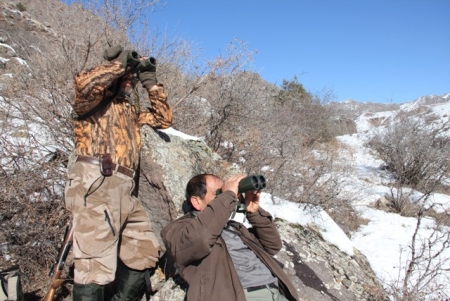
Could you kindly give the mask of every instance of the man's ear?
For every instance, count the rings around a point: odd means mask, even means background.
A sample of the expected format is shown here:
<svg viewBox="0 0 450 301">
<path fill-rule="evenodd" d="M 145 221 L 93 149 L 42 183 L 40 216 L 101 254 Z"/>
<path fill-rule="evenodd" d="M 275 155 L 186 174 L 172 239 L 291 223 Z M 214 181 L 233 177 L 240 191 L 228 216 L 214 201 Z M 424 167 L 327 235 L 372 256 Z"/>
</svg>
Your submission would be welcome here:
<svg viewBox="0 0 450 301">
<path fill-rule="evenodd" d="M 202 210 L 201 203 L 201 199 L 197 196 L 191 196 L 190 200 L 193 208 L 198 211 L 201 211 Z"/>
</svg>

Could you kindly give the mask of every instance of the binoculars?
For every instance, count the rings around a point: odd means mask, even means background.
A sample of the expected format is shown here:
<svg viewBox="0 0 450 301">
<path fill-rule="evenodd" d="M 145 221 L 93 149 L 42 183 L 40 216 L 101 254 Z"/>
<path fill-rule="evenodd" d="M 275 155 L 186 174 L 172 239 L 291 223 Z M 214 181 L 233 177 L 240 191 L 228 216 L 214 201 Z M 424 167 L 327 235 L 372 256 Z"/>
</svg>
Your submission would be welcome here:
<svg viewBox="0 0 450 301">
<path fill-rule="evenodd" d="M 248 191 L 264 189 L 266 186 L 266 180 L 264 176 L 260 175 L 251 175 L 239 181 L 238 192 L 239 193 L 244 193 Z"/>
<path fill-rule="evenodd" d="M 156 60 L 154 57 L 150 57 L 144 60 L 140 60 L 140 55 L 135 51 L 131 49 L 130 54 L 129 60 L 136 61 L 132 64 L 137 66 L 133 70 L 133 72 L 142 72 L 146 71 L 155 72 L 156 70 Z M 122 45 L 115 45 L 117 46 L 110 47 L 104 50 L 103 58 L 109 61 L 115 60 L 120 54 L 124 51 Z"/>
<path fill-rule="evenodd" d="M 266 180 L 264 176 L 260 175 L 251 175 L 239 181 L 238 190 L 238 194 L 243 193 L 250 191 L 263 189 L 266 188 Z M 217 195 L 223 192 L 220 188 L 217 192 Z"/>
</svg>

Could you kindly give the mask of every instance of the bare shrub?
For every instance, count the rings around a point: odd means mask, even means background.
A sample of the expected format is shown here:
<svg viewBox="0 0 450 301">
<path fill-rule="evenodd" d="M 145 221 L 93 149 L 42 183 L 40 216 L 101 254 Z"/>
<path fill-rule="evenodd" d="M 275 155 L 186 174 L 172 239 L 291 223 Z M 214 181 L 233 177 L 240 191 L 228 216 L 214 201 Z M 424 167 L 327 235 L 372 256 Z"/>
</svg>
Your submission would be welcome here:
<svg viewBox="0 0 450 301">
<path fill-rule="evenodd" d="M 273 101 L 285 110 L 288 110 L 294 113 L 298 117 L 296 126 L 301 129 L 304 137 L 303 142 L 310 146 L 317 142 L 327 142 L 332 140 L 333 136 L 330 129 L 330 125 L 332 121 L 331 115 L 323 105 L 328 99 L 315 96 L 305 90 L 302 84 L 298 82 L 298 78 L 296 76 L 290 81 L 284 80 L 279 93 Z"/>
<path fill-rule="evenodd" d="M 387 168 L 395 174 L 399 183 L 411 186 L 413 188 L 422 191 L 430 191 L 430 188 L 434 188 L 448 172 L 450 167 L 449 154 L 450 139 L 443 134 L 448 130 L 448 122 L 441 125 L 432 125 L 426 126 L 418 119 L 406 116 L 401 116 L 399 120 L 386 127 L 385 131 L 380 131 L 374 135 L 367 145 L 376 151 L 378 157 L 386 163 Z"/>
<path fill-rule="evenodd" d="M 329 127 L 332 122 L 331 115 L 321 103 L 327 101 L 328 94 L 321 98 L 307 93 L 295 77 L 291 82 L 285 81 L 282 90 L 261 86 L 256 78 L 237 76 L 236 80 L 227 78 L 217 79 L 214 86 L 218 95 L 210 105 L 212 114 L 207 122 L 208 130 L 207 140 L 209 145 L 226 159 L 239 164 L 249 173 L 264 173 L 269 183 L 268 191 L 273 195 L 299 203 L 304 203 L 328 209 L 341 202 L 341 190 L 343 186 L 342 174 L 349 171 L 348 162 L 338 162 L 339 152 Z"/>
<path fill-rule="evenodd" d="M 63 206 L 64 172 L 65 157 L 55 150 L 42 144 L 38 133 L 32 130 L 33 125 L 26 124 L 27 120 L 21 120 L 9 117 L 2 120 L 2 126 L 0 130 L 0 139 L 1 149 L 0 158 L 2 165 L 0 172 L 1 191 L 0 212 L 0 243 L 8 245 L 7 256 L 0 257 L 0 265 L 4 267 L 13 264 L 19 264 L 22 270 L 27 276 L 23 278 L 24 291 L 31 292 L 41 295 L 45 287 L 46 274 L 56 255 L 63 228 L 68 219 L 68 215 Z M 4 124 L 11 123 L 23 125 L 14 130 Z M 8 262 L 2 260 L 9 258 Z"/>
<path fill-rule="evenodd" d="M 406 216 L 415 217 L 417 213 L 420 209 L 420 205 L 412 201 L 414 198 L 414 190 L 402 188 L 401 186 L 397 185 L 390 185 L 390 194 L 385 196 L 389 203 L 389 207 L 392 211 L 397 213 L 402 216 Z"/>
<path fill-rule="evenodd" d="M 437 225 L 431 227 L 426 227 L 422 225 L 425 220 L 425 212 L 430 209 L 423 209 L 418 213 L 415 227 L 410 244 L 406 250 L 402 250 L 402 255 L 406 255 L 406 260 L 400 259 L 400 266 L 398 279 L 389 284 L 389 292 L 393 300 L 404 301 L 433 300 L 446 300 L 450 297 L 448 294 L 448 284 L 450 280 L 450 258 L 445 256 L 445 251 L 450 247 L 450 231 L 448 227 L 444 227 Z"/>
<path fill-rule="evenodd" d="M 340 204 L 341 200 L 341 192 L 344 182 L 342 175 L 349 171 L 348 167 L 337 163 L 338 154 L 336 148 L 332 147 L 328 144 L 315 145 L 314 149 L 305 147 L 295 153 L 294 157 L 288 158 L 278 161 L 280 165 L 273 165 L 274 172 L 268 176 L 272 180 L 271 185 L 272 193 L 295 202 L 310 204 L 314 206 L 319 206 L 326 210 Z"/>
<path fill-rule="evenodd" d="M 404 216 L 412 216 L 416 218 L 416 226 L 407 250 L 404 261 L 400 260 L 401 264 L 398 279 L 389 284 L 391 297 L 395 300 L 408 301 L 421 300 L 446 299 L 445 290 L 449 290 L 443 283 L 449 283 L 450 259 L 444 252 L 450 245 L 450 230 L 445 226 L 446 219 L 441 217 L 449 215 L 448 209 L 440 214 L 436 214 L 436 210 L 442 210 L 437 202 L 433 201 L 432 195 L 443 187 L 443 181 L 448 175 L 450 164 L 448 158 L 450 141 L 445 134 L 449 129 L 448 122 L 424 124 L 416 115 L 399 115 L 393 123 L 387 126 L 384 132 L 378 131 L 367 144 L 375 150 L 379 158 L 385 162 L 388 170 L 392 171 L 398 180 L 390 186 L 390 194 L 386 196 L 389 200 L 394 210 Z M 434 220 L 434 225 L 423 227 L 424 221 L 427 216 L 440 217 Z M 428 111 L 424 109 L 414 113 L 418 114 Z"/>
<path fill-rule="evenodd" d="M 353 207 L 350 200 L 342 200 L 337 206 L 329 207 L 326 211 L 330 216 L 350 239 L 352 232 L 356 232 L 362 225 L 368 225 L 369 220 L 362 218 L 359 214 Z"/>
<path fill-rule="evenodd" d="M 175 127 L 181 128 L 189 134 L 203 136 L 208 140 L 210 146 L 216 151 L 221 147 L 221 137 L 225 137 L 229 142 L 233 131 L 236 138 L 239 133 L 235 130 L 241 127 L 243 122 L 256 115 L 255 110 L 249 110 L 261 93 L 254 89 L 256 80 L 250 73 L 243 72 L 242 68 L 251 61 L 254 51 L 249 50 L 242 41 L 234 40 L 220 56 L 204 63 L 194 64 L 174 69 L 179 71 L 188 69 L 193 71 L 177 76 L 183 80 L 177 82 L 173 88 L 176 92 L 172 94 L 174 98 L 174 111 Z M 166 78 L 171 84 L 175 79 Z"/>
</svg>

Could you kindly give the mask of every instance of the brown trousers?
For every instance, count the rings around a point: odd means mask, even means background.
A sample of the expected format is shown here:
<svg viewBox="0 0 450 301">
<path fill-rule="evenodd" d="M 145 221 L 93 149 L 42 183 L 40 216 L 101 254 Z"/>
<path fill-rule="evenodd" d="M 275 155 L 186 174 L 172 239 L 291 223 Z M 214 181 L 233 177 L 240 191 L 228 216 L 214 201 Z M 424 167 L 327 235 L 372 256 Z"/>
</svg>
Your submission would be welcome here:
<svg viewBox="0 0 450 301">
<path fill-rule="evenodd" d="M 95 283 L 101 285 L 108 284 L 114 280 L 117 266 L 117 256 L 131 269 L 139 270 L 154 267 L 159 259 L 160 245 L 152 229 L 150 220 L 144 209 L 137 198 L 131 195 L 134 187 L 134 179 L 116 172 L 110 177 L 103 177 L 99 170 L 99 166 L 87 163 L 77 162 L 71 168 L 65 190 L 66 208 L 72 212 L 74 232 L 73 241 L 73 252 L 75 267 L 75 283 L 84 284 Z"/>
</svg>

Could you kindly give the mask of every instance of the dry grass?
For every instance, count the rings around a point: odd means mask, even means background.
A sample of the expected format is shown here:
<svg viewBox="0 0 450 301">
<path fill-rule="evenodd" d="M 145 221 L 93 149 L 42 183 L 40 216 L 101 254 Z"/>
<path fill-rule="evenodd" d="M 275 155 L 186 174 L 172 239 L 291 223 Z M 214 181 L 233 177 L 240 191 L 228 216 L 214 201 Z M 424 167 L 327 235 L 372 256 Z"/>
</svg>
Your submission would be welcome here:
<svg viewBox="0 0 450 301">
<path fill-rule="evenodd" d="M 351 237 L 351 233 L 355 232 L 363 225 L 368 225 L 369 220 L 362 218 L 353 208 L 347 201 L 341 201 L 340 205 L 326 211 L 330 216 L 340 227 L 349 238 Z"/>
</svg>

